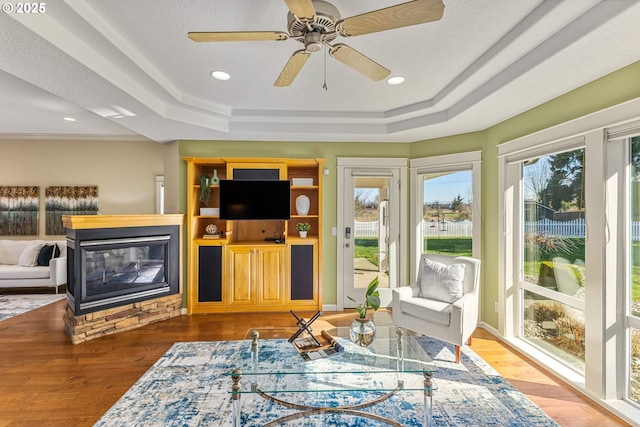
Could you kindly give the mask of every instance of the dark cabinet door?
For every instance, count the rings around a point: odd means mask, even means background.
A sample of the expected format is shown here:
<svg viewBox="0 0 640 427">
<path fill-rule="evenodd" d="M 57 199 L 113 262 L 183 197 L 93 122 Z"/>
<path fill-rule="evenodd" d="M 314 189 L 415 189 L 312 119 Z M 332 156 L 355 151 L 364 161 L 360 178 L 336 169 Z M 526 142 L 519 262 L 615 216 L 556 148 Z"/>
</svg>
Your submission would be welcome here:
<svg viewBox="0 0 640 427">
<path fill-rule="evenodd" d="M 222 246 L 199 246 L 198 251 L 198 302 L 222 302 Z"/>
<path fill-rule="evenodd" d="M 292 245 L 291 248 L 290 272 L 291 288 L 290 300 L 314 300 L 315 271 L 314 260 L 314 245 Z"/>
</svg>

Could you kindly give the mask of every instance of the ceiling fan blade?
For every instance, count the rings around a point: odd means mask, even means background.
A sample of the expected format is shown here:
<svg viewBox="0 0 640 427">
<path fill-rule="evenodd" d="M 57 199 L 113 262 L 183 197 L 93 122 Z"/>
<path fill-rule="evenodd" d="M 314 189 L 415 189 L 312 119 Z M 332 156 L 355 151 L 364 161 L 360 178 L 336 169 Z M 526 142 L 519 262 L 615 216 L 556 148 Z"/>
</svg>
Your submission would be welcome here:
<svg viewBox="0 0 640 427">
<path fill-rule="evenodd" d="M 390 74 L 390 70 L 382 66 L 361 53 L 345 44 L 336 44 L 329 49 L 329 54 L 336 59 L 355 70 L 375 81 L 381 80 L 385 78 Z"/>
<path fill-rule="evenodd" d="M 339 33 L 344 37 L 355 36 L 425 23 L 439 20 L 443 17 L 444 5 L 441 0 L 415 0 L 409 2 L 377 10 L 347 18 L 339 21 L 336 26 Z"/>
<path fill-rule="evenodd" d="M 289 36 L 287 33 L 278 31 L 255 31 L 253 32 L 247 31 L 245 32 L 188 32 L 188 38 L 196 42 L 214 42 L 237 41 L 280 41 L 287 40 Z"/>
<path fill-rule="evenodd" d="M 273 86 L 279 87 L 283 87 L 291 85 L 306 62 L 310 56 L 310 52 L 303 50 L 298 50 L 292 55 L 282 71 Z"/>
<path fill-rule="evenodd" d="M 286 3 L 291 13 L 296 16 L 302 20 L 312 20 L 316 13 L 315 9 L 311 0 L 285 0 Z"/>
</svg>

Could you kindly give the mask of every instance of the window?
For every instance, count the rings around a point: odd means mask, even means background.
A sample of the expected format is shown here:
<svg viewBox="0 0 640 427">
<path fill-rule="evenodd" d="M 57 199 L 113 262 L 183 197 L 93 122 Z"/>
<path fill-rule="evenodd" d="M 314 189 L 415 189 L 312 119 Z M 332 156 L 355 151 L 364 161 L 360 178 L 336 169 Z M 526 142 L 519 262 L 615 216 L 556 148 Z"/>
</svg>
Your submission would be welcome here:
<svg viewBox="0 0 640 427">
<path fill-rule="evenodd" d="M 638 115 L 639 100 L 623 104 L 499 145 L 499 168 L 501 241 L 499 255 L 499 332 L 521 351 L 576 387 L 597 398 L 601 404 L 627 420 L 637 420 L 640 416 L 640 124 Z"/>
<path fill-rule="evenodd" d="M 584 305 L 585 247 L 584 147 L 572 150 L 536 157 L 521 162 L 522 172 L 522 234 L 520 238 L 522 258 L 521 263 L 521 302 L 523 322 L 520 326 L 520 336 L 535 346 L 557 357 L 569 366 L 584 374 L 585 336 Z"/>
<path fill-rule="evenodd" d="M 437 253 L 480 258 L 480 197 L 479 199 L 481 152 L 475 152 L 457 154 L 418 159 L 412 159 L 410 163 L 412 179 L 412 226 L 415 233 L 410 233 L 414 250 L 411 258 L 416 264 L 422 253 Z M 415 263 L 411 271 L 417 271 Z"/>
<path fill-rule="evenodd" d="M 627 385 L 627 398 L 640 405 L 640 135 L 626 140 L 627 149 L 629 154 L 630 165 L 628 184 L 629 202 L 630 208 L 627 240 L 630 259 L 627 284 L 625 294 L 627 303 L 627 322 L 629 326 L 627 336 L 626 367 L 629 373 L 626 377 L 630 379 Z"/>
<path fill-rule="evenodd" d="M 421 229 L 424 243 L 422 252 L 429 253 L 439 253 L 453 255 L 472 256 L 472 230 L 473 198 L 472 191 L 473 183 L 471 170 L 443 173 L 427 173 L 422 175 L 423 193 L 423 217 Z"/>
</svg>

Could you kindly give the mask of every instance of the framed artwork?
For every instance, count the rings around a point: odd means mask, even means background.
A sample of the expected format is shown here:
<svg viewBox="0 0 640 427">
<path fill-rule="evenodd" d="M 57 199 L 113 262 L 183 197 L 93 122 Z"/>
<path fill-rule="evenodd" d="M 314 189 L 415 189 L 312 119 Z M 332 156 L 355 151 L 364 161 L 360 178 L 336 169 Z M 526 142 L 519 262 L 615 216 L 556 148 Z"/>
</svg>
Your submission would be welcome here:
<svg viewBox="0 0 640 427">
<path fill-rule="evenodd" d="M 38 235 L 39 209 L 39 187 L 35 186 L 0 186 L 0 235 Z"/>
<path fill-rule="evenodd" d="M 94 215 L 98 213 L 98 186 L 52 186 L 45 188 L 45 233 L 48 235 L 60 235 L 65 234 L 62 222 L 62 215 Z"/>
</svg>

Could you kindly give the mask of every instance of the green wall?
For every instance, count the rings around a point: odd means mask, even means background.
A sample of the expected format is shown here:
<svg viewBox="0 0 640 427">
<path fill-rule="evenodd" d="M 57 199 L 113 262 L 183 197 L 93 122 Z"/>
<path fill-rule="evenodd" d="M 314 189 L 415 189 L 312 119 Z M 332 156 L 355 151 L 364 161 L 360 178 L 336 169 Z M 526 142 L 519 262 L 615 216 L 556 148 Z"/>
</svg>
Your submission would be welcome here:
<svg viewBox="0 0 640 427">
<path fill-rule="evenodd" d="M 323 284 L 323 304 L 336 304 L 336 279 L 337 275 L 336 238 L 330 234 L 331 227 L 337 225 L 336 176 L 336 157 L 388 157 L 415 158 L 479 150 L 483 151 L 481 198 L 482 238 L 482 298 L 481 319 L 497 329 L 498 319 L 493 307 L 498 297 L 498 249 L 500 235 L 498 228 L 498 145 L 511 140 L 626 101 L 640 97 L 640 61 L 597 80 L 485 130 L 442 138 L 405 144 L 401 143 L 389 143 L 281 142 L 275 141 L 255 142 L 233 141 L 180 141 L 180 189 L 186 188 L 186 165 L 182 157 L 241 157 L 306 158 L 321 157 L 326 159 L 325 167 L 329 169 L 331 175 L 325 176 L 323 210 L 324 219 L 322 264 Z M 183 190 L 180 195 L 180 212 L 186 212 L 186 195 Z"/>
</svg>

